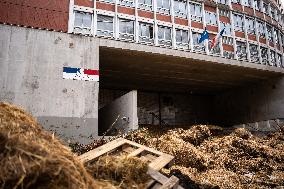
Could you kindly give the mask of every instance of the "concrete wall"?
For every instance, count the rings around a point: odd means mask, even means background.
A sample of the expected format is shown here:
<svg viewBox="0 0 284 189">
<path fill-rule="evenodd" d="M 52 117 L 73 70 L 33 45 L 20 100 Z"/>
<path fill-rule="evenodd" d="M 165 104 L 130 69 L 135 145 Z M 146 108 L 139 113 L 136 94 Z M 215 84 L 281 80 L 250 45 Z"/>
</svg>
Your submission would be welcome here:
<svg viewBox="0 0 284 189">
<path fill-rule="evenodd" d="M 98 94 L 99 84 L 96 82 L 72 80 L 67 80 L 63 79 L 63 66 L 82 68 L 95 69 L 99 69 L 99 50 L 97 40 L 92 38 L 71 35 L 62 33 L 24 28 L 14 26 L 0 25 L 0 101 L 6 101 L 14 103 L 23 107 L 33 115 L 38 118 L 39 122 L 48 130 L 54 131 L 65 140 L 77 141 L 83 143 L 88 143 L 97 135 L 98 109 Z"/>
<path fill-rule="evenodd" d="M 103 135 L 107 130 L 108 132 L 107 135 L 114 135 L 119 133 L 120 132 L 125 132 L 139 128 L 138 127 L 137 106 L 137 91 L 132 91 L 128 93 L 114 100 L 114 101 L 107 105 L 99 109 L 99 135 Z M 115 122 L 115 124 L 113 128 L 108 131 L 111 126 L 114 122 Z M 127 119 L 122 119 L 124 117 Z M 114 121 L 116 121 L 117 118 L 117 122 Z"/>
<path fill-rule="evenodd" d="M 230 91 L 220 95 L 216 96 L 215 105 L 216 121 L 222 124 L 229 125 L 234 125 L 238 124 L 259 122 L 279 118 L 284 118 L 284 78 L 282 77 L 280 78 L 275 78 L 265 82 L 256 85 Z"/>
</svg>

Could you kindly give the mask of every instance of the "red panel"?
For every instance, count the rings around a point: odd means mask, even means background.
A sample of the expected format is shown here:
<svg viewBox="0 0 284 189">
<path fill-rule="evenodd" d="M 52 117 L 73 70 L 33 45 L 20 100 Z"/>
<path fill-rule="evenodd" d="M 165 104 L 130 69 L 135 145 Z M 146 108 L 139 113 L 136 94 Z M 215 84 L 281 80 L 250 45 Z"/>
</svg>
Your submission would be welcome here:
<svg viewBox="0 0 284 189">
<path fill-rule="evenodd" d="M 206 26 L 206 27 L 209 31 L 218 32 L 218 27 L 217 26 L 207 25 Z"/>
<path fill-rule="evenodd" d="M 253 9 L 248 7 L 244 6 L 244 10 L 248 15 L 253 16 L 254 16 L 254 12 Z"/>
<path fill-rule="evenodd" d="M 4 2 L 0 2 L 0 13 L 1 11 L 0 18 L 0 22 L 2 23 L 6 23 L 8 19 L 8 14 L 9 10 L 8 8 L 8 4 L 7 4 Z"/>
<path fill-rule="evenodd" d="M 135 9 L 131 8 L 124 7 L 118 6 L 118 12 L 121 13 L 131 15 L 135 15 Z"/>
<path fill-rule="evenodd" d="M 270 23 L 272 23 L 271 17 L 266 15 L 265 18 L 266 21 Z"/>
<path fill-rule="evenodd" d="M 204 7 L 205 11 L 213 12 L 216 13 L 216 8 L 214 7 L 209 6 L 205 5 Z"/>
<path fill-rule="evenodd" d="M 8 13 L 7 22 L 11 24 L 21 25 L 20 18 L 21 20 L 21 5 L 8 4 L 8 8 L 9 12 Z"/>
<path fill-rule="evenodd" d="M 230 23 L 230 19 L 229 18 L 224 16 L 220 16 L 219 19 L 221 21 L 226 23 Z"/>
<path fill-rule="evenodd" d="M 175 23 L 181 25 L 188 26 L 188 20 L 186 19 L 179 18 L 175 18 Z"/>
<path fill-rule="evenodd" d="M 192 21 L 191 24 L 192 27 L 196 28 L 203 29 L 203 24 L 201 23 Z"/>
<path fill-rule="evenodd" d="M 248 39 L 250 40 L 257 41 L 256 35 L 254 35 L 248 34 Z"/>
<path fill-rule="evenodd" d="M 259 38 L 259 42 L 263 44 L 266 44 L 266 39 L 264 38 Z"/>
<path fill-rule="evenodd" d="M 28 7 L 23 6 L 22 9 L 22 18 L 21 23 L 26 26 L 33 27 L 34 27 L 35 23 L 34 17 L 35 19 L 35 13 L 34 8 Z"/>
<path fill-rule="evenodd" d="M 0 0 L 0 1 L 5 2 L 8 4 L 11 3 L 9 4 L 13 4 L 22 5 L 24 2 L 24 0 Z"/>
<path fill-rule="evenodd" d="M 39 8 L 53 10 L 65 12 L 68 12 L 69 8 L 69 0 L 47 0 L 24 0 L 23 6 L 27 6 Z M 92 1 L 86 0 L 78 0 L 81 1 L 85 1 L 90 3 Z M 75 3 L 79 1 L 77 0 L 76 0 Z M 80 5 L 83 6 L 85 5 Z"/>
<path fill-rule="evenodd" d="M 88 7 L 93 7 L 94 2 L 91 0 L 75 0 L 74 4 L 76 5 Z"/>
<path fill-rule="evenodd" d="M 264 18 L 264 14 L 263 13 L 256 10 L 255 12 L 257 17 L 262 18 Z"/>
<path fill-rule="evenodd" d="M 224 44 L 223 45 L 223 50 L 227 51 L 234 52 L 234 47 L 232 45 Z"/>
<path fill-rule="evenodd" d="M 273 43 L 269 41 L 269 46 L 274 47 L 274 43 Z"/>
<path fill-rule="evenodd" d="M 280 45 L 278 43 L 276 46 L 279 51 L 280 49 Z"/>
<path fill-rule="evenodd" d="M 244 32 L 242 32 L 236 31 L 235 33 L 236 37 L 245 38 L 245 36 Z"/>
<path fill-rule="evenodd" d="M 209 37 L 211 41 L 212 39 L 217 35 L 209 33 Z"/>
<path fill-rule="evenodd" d="M 111 4 L 102 3 L 100 2 L 96 2 L 96 8 L 99 9 L 110 11 L 115 12 L 115 5 Z"/>
<path fill-rule="evenodd" d="M 235 10 L 242 11 L 242 5 L 238 4 L 232 3 L 232 7 L 234 11 Z"/>
<path fill-rule="evenodd" d="M 156 16 L 157 20 L 163 21 L 166 22 L 171 22 L 171 16 L 164 15 L 158 14 Z"/>
<path fill-rule="evenodd" d="M 146 18 L 153 19 L 154 18 L 154 14 L 155 13 L 146 11 L 138 10 L 138 16 Z"/>
</svg>

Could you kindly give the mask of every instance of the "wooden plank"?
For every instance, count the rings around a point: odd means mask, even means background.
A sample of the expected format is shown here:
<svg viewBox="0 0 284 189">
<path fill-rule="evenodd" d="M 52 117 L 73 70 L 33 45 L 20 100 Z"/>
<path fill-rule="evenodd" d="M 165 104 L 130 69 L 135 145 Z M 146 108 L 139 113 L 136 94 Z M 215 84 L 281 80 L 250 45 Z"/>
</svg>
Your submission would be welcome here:
<svg viewBox="0 0 284 189">
<path fill-rule="evenodd" d="M 134 146 L 139 147 L 137 148 L 144 147 L 145 149 L 146 150 L 153 153 L 154 154 L 161 155 L 165 154 L 161 152 L 152 148 L 147 147 L 139 144 L 132 141 L 126 140 L 125 138 L 126 143 L 127 143 Z"/>
<path fill-rule="evenodd" d="M 165 183 L 163 183 L 162 187 L 159 188 L 162 189 L 169 189 L 174 188 L 172 189 L 177 189 L 179 183 L 179 179 L 176 177 L 175 176 L 171 176 Z"/>
<path fill-rule="evenodd" d="M 127 155 L 127 157 L 133 157 L 138 155 L 144 151 L 145 151 L 145 148 L 143 147 L 141 147 L 139 148 Z"/>
<path fill-rule="evenodd" d="M 122 151 L 123 151 L 129 154 L 130 153 L 134 151 L 136 149 L 130 146 L 126 146 L 128 147 L 122 147 Z"/>
<path fill-rule="evenodd" d="M 170 155 L 166 154 L 165 154 L 161 156 L 160 156 L 153 161 L 149 164 L 149 167 L 155 170 L 159 170 L 163 168 L 165 166 L 173 161 L 174 157 Z"/>
<path fill-rule="evenodd" d="M 153 161 L 157 158 L 159 158 L 151 154 L 147 154 L 143 156 L 151 162 Z"/>
<path fill-rule="evenodd" d="M 166 184 L 167 184 L 167 183 L 169 179 L 170 178 L 168 178 L 164 175 L 157 171 L 150 168 L 149 168 L 147 172 L 147 175 L 148 173 L 151 177 L 152 178 L 163 185 Z M 175 189 L 185 189 L 179 185 L 175 187 L 177 188 Z M 171 178 L 174 180 L 179 179 L 175 177 L 176 178 Z"/>
<path fill-rule="evenodd" d="M 122 138 L 118 138 L 120 139 L 117 139 L 108 143 L 97 148 L 81 155 L 82 156 L 79 156 L 80 161 L 84 163 L 91 161 L 94 159 L 98 158 L 98 157 L 107 153 L 112 150 L 117 148 L 122 145 L 125 144 L 125 140 Z"/>
</svg>

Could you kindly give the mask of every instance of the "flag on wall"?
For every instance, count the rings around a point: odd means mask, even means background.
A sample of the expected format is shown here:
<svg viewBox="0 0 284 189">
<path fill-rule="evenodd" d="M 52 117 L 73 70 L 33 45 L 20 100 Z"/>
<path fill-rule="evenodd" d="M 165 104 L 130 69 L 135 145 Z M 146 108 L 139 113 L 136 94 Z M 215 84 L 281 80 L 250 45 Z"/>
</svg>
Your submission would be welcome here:
<svg viewBox="0 0 284 189">
<path fill-rule="evenodd" d="M 225 30 L 225 28 L 224 28 L 219 32 L 221 33 L 219 33 L 213 38 L 210 48 L 211 50 L 214 46 L 215 47 L 219 40 L 222 36 Z"/>
<path fill-rule="evenodd" d="M 209 34 L 207 30 L 206 31 L 206 27 L 205 29 L 201 35 L 200 39 L 199 39 L 198 43 L 202 43 L 204 40 L 209 39 Z"/>
<path fill-rule="evenodd" d="M 98 70 L 94 70 L 79 68 L 63 67 L 63 79 L 83 80 L 88 81 L 99 81 L 99 72 Z"/>
</svg>

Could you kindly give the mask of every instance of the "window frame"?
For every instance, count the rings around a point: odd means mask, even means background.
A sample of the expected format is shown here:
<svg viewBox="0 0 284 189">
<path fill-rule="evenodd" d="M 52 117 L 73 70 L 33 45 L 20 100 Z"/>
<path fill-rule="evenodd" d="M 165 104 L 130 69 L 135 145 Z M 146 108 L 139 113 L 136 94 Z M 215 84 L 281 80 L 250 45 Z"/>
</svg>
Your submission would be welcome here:
<svg viewBox="0 0 284 189">
<path fill-rule="evenodd" d="M 97 14 L 97 35 L 100 36 L 113 37 L 114 31 L 114 18 L 113 16 L 109 16 L 100 14 Z M 99 24 L 98 23 L 98 19 L 99 17 L 112 18 L 112 22 L 108 21 L 101 21 L 107 23 L 112 23 L 112 30 L 106 30 L 108 29 L 102 30 L 104 29 L 98 29 Z M 110 35 L 102 35 L 98 34 L 98 31 L 103 33 L 112 34 Z"/>
</svg>

